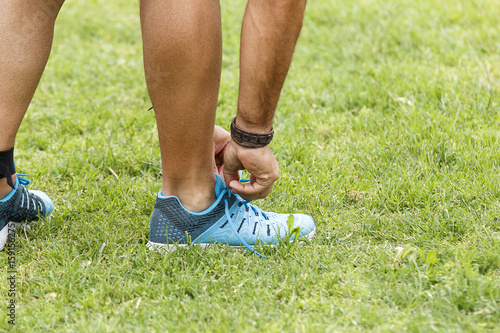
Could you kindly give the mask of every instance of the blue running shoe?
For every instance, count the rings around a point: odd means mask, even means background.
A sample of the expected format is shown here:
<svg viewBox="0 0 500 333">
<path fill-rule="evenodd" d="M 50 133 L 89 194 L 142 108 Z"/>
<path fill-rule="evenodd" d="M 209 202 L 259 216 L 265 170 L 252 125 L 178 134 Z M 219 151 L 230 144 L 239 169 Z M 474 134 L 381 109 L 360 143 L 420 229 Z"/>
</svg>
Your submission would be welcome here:
<svg viewBox="0 0 500 333">
<path fill-rule="evenodd" d="M 27 222 L 37 221 L 40 216 L 46 217 L 53 211 L 53 204 L 49 197 L 44 192 L 38 191 L 29 191 L 25 188 L 30 182 L 30 181 L 22 177 L 18 173 L 14 188 L 6 197 L 0 200 L 0 251 L 3 249 L 10 233 L 15 228 Z"/>
<path fill-rule="evenodd" d="M 257 242 L 268 245 L 278 244 L 280 239 L 290 235 L 288 224 L 289 214 L 268 213 L 244 200 L 238 195 L 231 193 L 220 176 L 216 174 L 217 179 L 215 188 L 216 200 L 211 206 L 204 211 L 197 213 L 191 212 L 185 209 L 177 197 L 173 196 L 164 197 L 161 192 L 157 195 L 156 203 L 151 218 L 148 248 L 170 250 L 185 246 L 190 242 L 203 246 L 215 243 L 227 244 L 236 247 L 242 246 L 259 255 L 253 248 Z M 314 237 L 316 230 L 315 222 L 312 217 L 302 214 L 294 214 L 294 229 L 298 227 L 300 231 L 299 239 L 306 239 L 310 240 Z"/>
</svg>

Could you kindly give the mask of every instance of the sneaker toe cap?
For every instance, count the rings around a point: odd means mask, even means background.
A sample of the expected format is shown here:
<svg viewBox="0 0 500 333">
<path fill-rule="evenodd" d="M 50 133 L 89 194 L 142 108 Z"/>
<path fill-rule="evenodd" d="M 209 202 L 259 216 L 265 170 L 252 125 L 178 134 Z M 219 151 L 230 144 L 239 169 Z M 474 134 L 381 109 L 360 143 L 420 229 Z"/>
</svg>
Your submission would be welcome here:
<svg viewBox="0 0 500 333">
<path fill-rule="evenodd" d="M 312 239 L 313 238 L 316 231 L 316 224 L 314 220 L 311 216 L 303 214 L 294 214 L 295 221 L 294 226 L 295 227 L 300 227 L 301 231 L 301 237 L 306 237 L 310 239 Z"/>
<path fill-rule="evenodd" d="M 35 190 L 34 190 L 29 191 L 29 192 L 39 197 L 43 202 L 45 206 L 45 211 L 42 215 L 46 217 L 47 216 L 51 213 L 54 207 L 54 206 L 51 200 L 44 192 Z"/>
</svg>

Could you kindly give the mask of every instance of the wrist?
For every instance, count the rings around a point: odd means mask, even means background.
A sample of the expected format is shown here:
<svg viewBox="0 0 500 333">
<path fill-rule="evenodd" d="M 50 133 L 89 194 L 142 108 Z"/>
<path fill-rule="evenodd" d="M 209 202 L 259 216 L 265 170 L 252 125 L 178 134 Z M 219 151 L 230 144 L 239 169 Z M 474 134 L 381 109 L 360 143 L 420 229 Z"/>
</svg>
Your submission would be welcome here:
<svg viewBox="0 0 500 333">
<path fill-rule="evenodd" d="M 270 133 L 273 129 L 272 124 L 272 119 L 269 121 L 259 122 L 255 122 L 244 118 L 239 115 L 234 119 L 234 121 L 235 125 L 240 129 L 246 132 L 257 134 L 266 134 Z"/>
<path fill-rule="evenodd" d="M 250 132 L 242 129 L 237 124 L 237 118 L 235 117 L 231 124 L 231 137 L 234 142 L 243 147 L 248 148 L 260 148 L 268 146 L 272 139 L 274 135 L 274 129 L 272 128 L 265 133 Z"/>
</svg>

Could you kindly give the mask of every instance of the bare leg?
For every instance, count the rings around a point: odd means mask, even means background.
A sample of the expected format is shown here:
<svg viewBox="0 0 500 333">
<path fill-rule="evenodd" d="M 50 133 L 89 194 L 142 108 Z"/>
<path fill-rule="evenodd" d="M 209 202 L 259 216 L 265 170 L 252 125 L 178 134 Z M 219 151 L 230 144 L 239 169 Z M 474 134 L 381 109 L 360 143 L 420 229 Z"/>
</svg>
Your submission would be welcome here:
<svg viewBox="0 0 500 333">
<path fill-rule="evenodd" d="M 143 33 L 144 59 L 147 86 L 154 107 L 158 128 L 162 160 L 163 182 L 163 195 L 176 195 L 186 208 L 193 211 L 202 211 L 215 201 L 215 179 L 213 165 L 213 137 L 221 70 L 222 52 L 220 5 L 218 0 L 199 0 L 189 1 L 167 0 L 141 0 L 141 21 Z"/>
<path fill-rule="evenodd" d="M 51 47 L 55 20 L 64 0 L 1 0 L 0 5 L 0 116 L 1 121 L 0 130 L 0 151 L 5 151 L 14 147 L 15 137 L 41 77 L 49 55 Z M 2 198 L 12 190 L 7 184 L 6 179 L 2 178 L 0 182 L 0 198 Z"/>
</svg>

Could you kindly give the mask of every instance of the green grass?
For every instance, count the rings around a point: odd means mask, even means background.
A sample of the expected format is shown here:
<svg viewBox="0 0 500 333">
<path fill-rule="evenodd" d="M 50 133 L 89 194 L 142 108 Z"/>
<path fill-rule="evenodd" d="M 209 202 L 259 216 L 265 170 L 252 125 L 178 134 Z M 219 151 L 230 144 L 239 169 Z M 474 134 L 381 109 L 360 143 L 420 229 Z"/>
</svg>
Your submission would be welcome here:
<svg viewBox="0 0 500 333">
<path fill-rule="evenodd" d="M 17 140 L 17 166 L 34 181 L 32 187 L 49 192 L 57 207 L 51 220 L 33 229 L 17 233 L 17 329 L 24 332 L 62 331 L 66 332 L 281 331 L 313 332 L 358 331 L 388 332 L 500 331 L 500 92 L 500 8 L 495 0 L 459 1 L 411 1 L 339 0 L 311 1 L 290 74 L 283 93 L 275 123 L 276 138 L 272 146 L 281 165 L 281 177 L 271 195 L 259 204 L 265 209 L 280 212 L 307 212 L 316 217 L 318 236 L 310 245 L 263 248 L 269 258 L 265 261 L 247 252 L 220 247 L 184 250 L 166 255 L 146 251 L 149 218 L 160 183 L 160 158 L 154 119 L 143 78 L 137 2 L 91 0 L 66 3 L 58 20 L 52 57 Z M 237 95 L 239 30 L 245 2 L 223 1 L 224 62 L 217 124 L 227 128 L 234 113 Z M 0 292 L 7 301 L 7 271 L 1 264 Z M 0 330 L 10 329 L 2 312 Z M 6 253 L 0 253 L 0 262 L 7 263 Z"/>
</svg>

